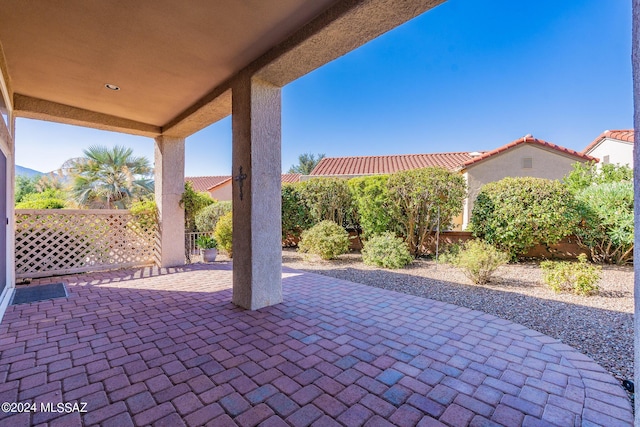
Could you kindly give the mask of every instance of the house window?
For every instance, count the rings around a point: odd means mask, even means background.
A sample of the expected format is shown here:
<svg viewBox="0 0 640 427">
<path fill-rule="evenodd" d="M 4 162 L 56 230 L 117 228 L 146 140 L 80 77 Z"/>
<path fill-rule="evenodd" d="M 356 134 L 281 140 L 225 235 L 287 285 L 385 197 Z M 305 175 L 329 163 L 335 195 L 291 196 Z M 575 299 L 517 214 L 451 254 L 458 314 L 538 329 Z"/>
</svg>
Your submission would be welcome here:
<svg viewBox="0 0 640 427">
<path fill-rule="evenodd" d="M 522 168 L 525 169 L 530 169 L 532 168 L 533 160 L 531 157 L 526 157 L 522 159 Z"/>
<path fill-rule="evenodd" d="M 609 164 L 610 162 L 610 157 L 609 155 L 605 155 L 604 157 L 603 155 L 603 162 L 601 163 L 605 164 Z"/>
</svg>

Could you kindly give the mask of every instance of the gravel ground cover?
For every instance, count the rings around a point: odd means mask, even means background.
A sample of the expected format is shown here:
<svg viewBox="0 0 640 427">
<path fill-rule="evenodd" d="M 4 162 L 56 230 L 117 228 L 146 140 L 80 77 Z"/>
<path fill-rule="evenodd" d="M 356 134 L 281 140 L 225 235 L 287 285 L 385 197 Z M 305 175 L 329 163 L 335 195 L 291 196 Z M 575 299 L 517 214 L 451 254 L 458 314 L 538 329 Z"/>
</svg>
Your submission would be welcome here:
<svg viewBox="0 0 640 427">
<path fill-rule="evenodd" d="M 479 310 L 518 323 L 556 338 L 588 355 L 620 380 L 633 378 L 633 267 L 604 266 L 599 295 L 587 297 L 570 294 L 556 294 L 543 284 L 541 271 L 537 263 L 531 262 L 503 266 L 496 272 L 495 279 L 487 285 L 474 285 L 457 269 L 445 264 L 437 264 L 432 260 L 420 259 L 401 270 L 388 270 L 363 265 L 360 253 L 349 253 L 334 261 L 306 260 L 293 249 L 284 249 L 283 254 L 283 266 L 386 289 L 441 301 Z"/>
</svg>

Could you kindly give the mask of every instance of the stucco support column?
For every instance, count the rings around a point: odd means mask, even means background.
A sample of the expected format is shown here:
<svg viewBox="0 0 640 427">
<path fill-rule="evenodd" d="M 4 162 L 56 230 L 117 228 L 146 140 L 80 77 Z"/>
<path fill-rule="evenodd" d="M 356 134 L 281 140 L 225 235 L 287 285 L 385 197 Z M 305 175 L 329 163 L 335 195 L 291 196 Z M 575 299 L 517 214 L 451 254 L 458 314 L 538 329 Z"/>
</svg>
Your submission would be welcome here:
<svg viewBox="0 0 640 427">
<path fill-rule="evenodd" d="M 184 209 L 180 206 L 179 202 L 184 190 L 185 146 L 185 139 L 165 136 L 163 135 L 155 138 L 155 198 L 159 212 L 160 224 L 160 267 L 167 267 L 185 265 L 185 254 L 184 243 L 185 239 L 184 220 Z"/>
<path fill-rule="evenodd" d="M 633 89 L 634 107 L 634 149 L 633 153 L 634 159 L 634 240 L 634 273 L 634 362 L 634 385 L 640 389 L 640 231 L 640 118 L 640 0 L 633 0 L 633 7 L 632 11 L 633 19 L 632 44 Z M 640 425 L 640 398 L 635 397 L 635 421 L 634 425 Z"/>
<path fill-rule="evenodd" d="M 232 88 L 232 117 L 233 139 L 232 159 L 233 173 L 233 303 L 244 308 L 253 310 L 282 302 L 281 265 L 282 242 L 281 231 L 281 88 L 255 78 L 239 78 Z"/>
</svg>

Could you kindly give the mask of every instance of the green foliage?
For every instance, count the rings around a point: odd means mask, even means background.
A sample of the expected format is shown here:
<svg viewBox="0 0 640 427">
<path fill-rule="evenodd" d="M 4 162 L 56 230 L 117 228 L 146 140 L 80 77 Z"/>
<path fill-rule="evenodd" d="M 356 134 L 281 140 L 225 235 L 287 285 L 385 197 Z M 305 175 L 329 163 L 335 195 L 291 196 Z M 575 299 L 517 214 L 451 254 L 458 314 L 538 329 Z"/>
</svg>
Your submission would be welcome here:
<svg viewBox="0 0 640 427">
<path fill-rule="evenodd" d="M 348 179 L 348 186 L 356 209 L 358 214 L 358 220 L 359 224 L 362 228 L 365 238 L 388 231 L 395 231 L 397 224 L 393 217 L 397 217 L 397 207 L 391 202 L 388 185 L 389 179 L 389 175 L 376 175 L 358 178 Z"/>
<path fill-rule="evenodd" d="M 484 284 L 489 282 L 496 269 L 509 262 L 509 254 L 500 251 L 490 244 L 480 240 L 470 240 L 465 243 L 457 255 L 452 258 L 452 265 L 462 269 L 466 277 L 476 284 Z"/>
<path fill-rule="evenodd" d="M 195 242 L 198 248 L 203 249 L 210 249 L 217 248 L 217 242 L 215 238 L 207 235 L 202 235 L 197 238 Z"/>
<path fill-rule="evenodd" d="M 461 241 L 457 241 L 459 242 L 450 244 L 443 248 L 442 253 L 438 256 L 438 261 L 448 264 L 454 264 L 458 256 L 462 250 L 464 245 Z"/>
<path fill-rule="evenodd" d="M 92 146 L 84 151 L 84 157 L 69 160 L 63 166 L 70 174 L 73 179 L 72 195 L 79 205 L 94 208 L 112 208 L 127 209 L 134 200 L 142 198 L 154 192 L 153 182 L 151 179 L 152 169 L 146 157 L 133 157 L 133 149 L 120 146 L 110 148 L 99 146 Z"/>
<path fill-rule="evenodd" d="M 633 171 L 629 166 L 625 165 L 604 164 L 599 166 L 594 162 L 582 163 L 584 162 L 578 162 L 573 164 L 573 169 L 568 175 L 564 177 L 563 181 L 569 190 L 574 194 L 590 186 L 618 182 L 631 182 L 633 179 Z"/>
<path fill-rule="evenodd" d="M 38 192 L 42 192 L 48 189 L 58 190 L 65 191 L 66 187 L 64 180 L 60 174 L 56 174 L 52 172 L 48 174 L 40 176 L 36 183 L 36 189 Z"/>
<path fill-rule="evenodd" d="M 526 177 L 514 178 L 508 177 L 496 182 L 489 183 L 483 186 L 475 202 L 470 223 L 474 235 L 494 245 L 499 249 L 508 252 L 513 259 L 525 253 L 536 244 L 552 245 L 574 232 L 579 221 L 579 217 L 571 195 L 565 187 L 558 181 Z"/>
<path fill-rule="evenodd" d="M 35 184 L 39 181 L 39 177 L 16 176 L 15 181 L 15 202 L 20 203 L 26 195 L 39 192 L 38 191 Z"/>
<path fill-rule="evenodd" d="M 303 232 L 299 246 L 299 251 L 305 253 L 309 253 L 317 255 L 326 260 L 332 259 L 349 251 L 349 235 L 344 228 L 329 220 L 325 220 L 317 224 L 311 228 Z"/>
<path fill-rule="evenodd" d="M 582 254 L 578 257 L 578 262 L 569 262 L 565 261 L 561 262 L 547 261 L 540 263 L 543 273 L 543 281 L 556 292 L 567 291 L 586 296 L 596 294 L 600 291 L 597 282 L 600 280 L 602 267 L 593 265 L 588 263 L 586 255 Z"/>
<path fill-rule="evenodd" d="M 195 217 L 195 224 L 199 232 L 208 232 L 213 231 L 219 219 L 225 214 L 232 211 L 232 201 L 214 201 L 214 202 L 198 211 Z"/>
<path fill-rule="evenodd" d="M 401 238 L 397 238 L 392 232 L 386 232 L 371 237 L 365 244 L 362 250 L 363 263 L 370 265 L 393 269 L 401 268 L 411 263 L 413 259 L 406 245 Z"/>
<path fill-rule="evenodd" d="M 17 209 L 61 209 L 66 207 L 65 195 L 60 190 L 50 190 L 52 189 L 39 193 L 31 193 L 23 196 L 21 202 L 17 203 L 15 207 Z"/>
<path fill-rule="evenodd" d="M 453 218 L 461 212 L 463 200 L 466 196 L 466 185 L 462 175 L 437 167 L 426 168 L 400 172 L 390 175 L 388 182 L 390 205 L 395 207 L 392 211 L 392 224 L 397 224 L 401 235 L 405 238 L 412 256 L 417 257 L 426 253 L 427 249 L 434 240 L 432 233 L 438 227 L 438 210 L 440 219 L 440 228 L 444 229 L 451 225 Z"/>
<path fill-rule="evenodd" d="M 579 244 L 589 249 L 593 261 L 598 262 L 623 264 L 632 262 L 634 245 L 634 220 L 633 213 L 634 203 L 633 186 L 632 182 L 619 182 L 588 186 L 576 194 L 577 205 L 582 221 L 576 231 Z"/>
<path fill-rule="evenodd" d="M 300 236 L 303 231 L 311 227 L 312 221 L 307 208 L 303 202 L 299 190 L 299 184 L 284 184 L 282 187 L 282 238 L 284 240 L 291 236 L 297 238 Z"/>
<path fill-rule="evenodd" d="M 184 187 L 184 191 L 180 200 L 180 206 L 184 208 L 185 212 L 185 228 L 186 232 L 193 232 L 197 231 L 196 220 L 196 216 L 204 207 L 211 205 L 214 201 L 207 192 L 197 192 L 194 190 L 191 181 L 186 181 Z"/>
<path fill-rule="evenodd" d="M 214 237 L 217 242 L 218 247 L 224 250 L 231 259 L 233 255 L 232 238 L 232 212 L 228 212 L 221 217 L 218 222 L 215 228 L 214 233 Z"/>
<path fill-rule="evenodd" d="M 348 185 L 346 180 L 337 178 L 315 178 L 299 183 L 297 188 L 301 198 L 308 211 L 310 217 L 315 224 L 325 220 L 329 220 L 334 222 L 339 225 L 347 225 L 353 222 L 354 214 L 354 207 Z"/>
<path fill-rule="evenodd" d="M 298 165 L 292 165 L 287 173 L 295 173 L 305 175 L 309 175 L 317 165 L 325 156 L 325 154 L 318 154 L 317 159 L 314 154 L 304 153 L 306 154 L 301 154 L 298 158 Z"/>
<path fill-rule="evenodd" d="M 158 213 L 157 206 L 154 200 L 150 199 L 142 199 L 144 200 L 134 201 L 129 209 L 130 212 L 133 216 L 135 221 L 142 229 L 147 230 L 157 226 L 158 220 Z"/>
</svg>

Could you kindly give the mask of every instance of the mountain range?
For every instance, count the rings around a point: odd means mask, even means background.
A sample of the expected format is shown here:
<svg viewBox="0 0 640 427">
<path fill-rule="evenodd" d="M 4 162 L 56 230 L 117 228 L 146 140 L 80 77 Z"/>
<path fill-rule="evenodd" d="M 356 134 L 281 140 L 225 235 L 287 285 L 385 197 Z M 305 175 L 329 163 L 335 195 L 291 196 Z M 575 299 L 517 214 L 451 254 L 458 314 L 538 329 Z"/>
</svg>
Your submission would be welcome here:
<svg viewBox="0 0 640 427">
<path fill-rule="evenodd" d="M 25 176 L 30 178 L 36 176 L 40 176 L 45 175 L 45 173 L 21 166 L 17 165 L 15 167 L 15 175 L 18 176 Z"/>
</svg>

